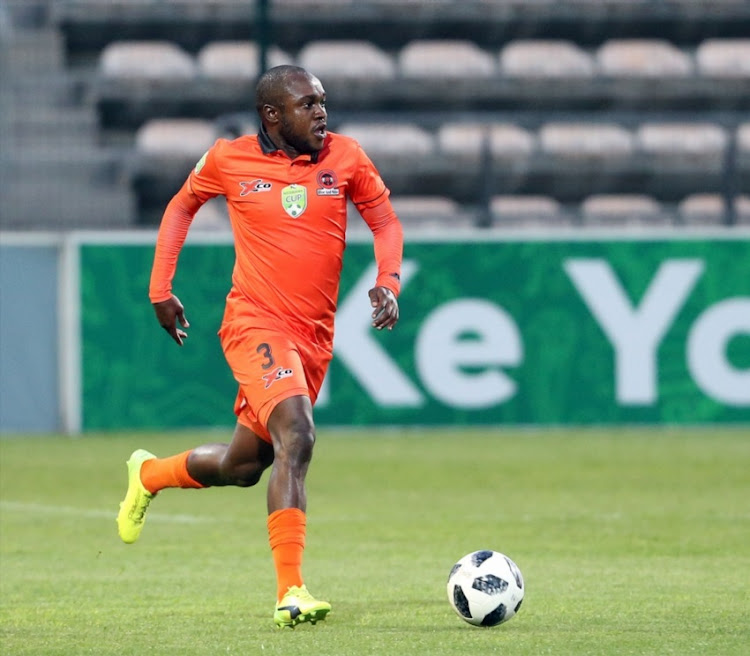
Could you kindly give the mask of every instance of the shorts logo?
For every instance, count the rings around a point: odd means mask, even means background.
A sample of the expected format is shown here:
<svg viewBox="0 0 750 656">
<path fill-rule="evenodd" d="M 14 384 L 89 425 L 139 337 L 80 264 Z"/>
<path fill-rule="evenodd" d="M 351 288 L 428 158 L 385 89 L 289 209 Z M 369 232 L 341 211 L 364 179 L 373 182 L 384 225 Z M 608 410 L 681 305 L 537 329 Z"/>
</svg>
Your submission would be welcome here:
<svg viewBox="0 0 750 656">
<path fill-rule="evenodd" d="M 249 195 L 250 193 L 265 192 L 271 191 L 272 183 L 263 181 L 262 179 L 256 179 L 251 181 L 243 181 L 239 183 L 242 188 L 240 195 L 242 197 Z"/>
<path fill-rule="evenodd" d="M 293 373 L 293 370 L 289 368 L 277 367 L 274 370 L 262 376 L 262 379 L 265 380 L 265 389 L 267 389 L 275 382 L 284 378 L 290 377 Z"/>
<path fill-rule="evenodd" d="M 340 191 L 337 186 L 337 177 L 334 171 L 327 169 L 319 172 L 317 178 L 317 182 L 319 186 L 315 193 L 320 196 L 336 196 L 340 195 Z"/>
<path fill-rule="evenodd" d="M 281 189 L 281 199 L 283 209 L 293 218 L 299 217 L 305 210 L 307 206 L 307 191 L 306 187 L 300 185 L 292 184 Z"/>
</svg>

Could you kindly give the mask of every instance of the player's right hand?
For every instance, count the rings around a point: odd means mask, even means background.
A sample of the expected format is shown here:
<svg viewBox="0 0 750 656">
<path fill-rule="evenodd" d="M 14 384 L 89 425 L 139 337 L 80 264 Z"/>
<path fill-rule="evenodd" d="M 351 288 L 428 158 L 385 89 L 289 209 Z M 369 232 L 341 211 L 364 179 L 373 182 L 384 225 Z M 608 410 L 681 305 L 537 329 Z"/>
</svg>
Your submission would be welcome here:
<svg viewBox="0 0 750 656">
<path fill-rule="evenodd" d="M 183 346 L 183 340 L 188 337 L 187 333 L 177 327 L 177 321 L 184 328 L 189 328 L 189 323 L 185 316 L 183 306 L 177 297 L 173 295 L 167 300 L 155 303 L 153 305 L 159 323 L 179 346 Z"/>
</svg>

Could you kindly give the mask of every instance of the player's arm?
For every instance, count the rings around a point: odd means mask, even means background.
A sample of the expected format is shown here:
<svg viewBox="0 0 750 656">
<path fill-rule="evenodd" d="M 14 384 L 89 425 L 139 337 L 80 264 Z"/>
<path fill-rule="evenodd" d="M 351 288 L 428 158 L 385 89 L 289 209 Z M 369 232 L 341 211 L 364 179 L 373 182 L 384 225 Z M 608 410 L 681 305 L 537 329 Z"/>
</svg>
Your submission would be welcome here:
<svg viewBox="0 0 750 656">
<path fill-rule="evenodd" d="M 397 300 L 400 290 L 400 279 L 403 248 L 403 229 L 388 197 L 386 193 L 377 205 L 368 205 L 359 209 L 361 215 L 372 231 L 374 239 L 374 250 L 378 271 L 375 285 L 369 292 L 370 301 L 373 308 L 372 325 L 379 330 L 385 328 L 392 329 L 399 317 L 399 309 Z"/>
<path fill-rule="evenodd" d="M 177 297 L 172 294 L 172 283 L 176 270 L 178 259 L 194 217 L 200 207 L 209 199 L 223 193 L 220 171 L 216 165 L 216 160 L 227 141 L 220 138 L 200 159 L 182 187 L 167 205 L 159 229 L 149 288 L 149 296 L 160 324 L 180 347 L 187 335 L 177 324 L 185 328 L 189 327 L 182 304 Z"/>
<path fill-rule="evenodd" d="M 184 328 L 189 327 L 182 304 L 177 297 L 172 294 L 172 283 L 176 270 L 178 258 L 187 236 L 189 228 L 196 213 L 203 202 L 190 191 L 188 180 L 168 204 L 162 218 L 158 234 L 149 287 L 149 297 L 153 305 L 159 323 L 180 347 L 188 334 L 176 326 L 178 322 Z"/>
</svg>

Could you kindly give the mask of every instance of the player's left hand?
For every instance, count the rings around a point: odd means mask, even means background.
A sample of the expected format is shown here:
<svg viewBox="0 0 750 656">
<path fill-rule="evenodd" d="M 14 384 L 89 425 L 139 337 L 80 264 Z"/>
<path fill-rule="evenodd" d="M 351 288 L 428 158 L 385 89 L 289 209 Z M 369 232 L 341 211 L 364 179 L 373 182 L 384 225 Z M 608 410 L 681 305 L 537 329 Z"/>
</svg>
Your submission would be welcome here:
<svg viewBox="0 0 750 656">
<path fill-rule="evenodd" d="M 385 287 L 380 286 L 369 290 L 368 294 L 373 308 L 372 319 L 372 326 L 379 330 L 387 327 L 390 331 L 399 319 L 399 309 L 397 299 L 391 290 Z"/>
</svg>

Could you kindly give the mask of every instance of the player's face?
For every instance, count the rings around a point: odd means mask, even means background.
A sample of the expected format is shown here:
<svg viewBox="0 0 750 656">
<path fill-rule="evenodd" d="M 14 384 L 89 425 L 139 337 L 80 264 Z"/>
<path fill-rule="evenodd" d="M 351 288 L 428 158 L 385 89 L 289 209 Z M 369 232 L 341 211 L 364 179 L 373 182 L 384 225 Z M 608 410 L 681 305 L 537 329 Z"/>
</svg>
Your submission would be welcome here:
<svg viewBox="0 0 750 656">
<path fill-rule="evenodd" d="M 327 133 L 326 127 L 327 115 L 325 104 L 326 97 L 325 92 L 319 80 L 313 76 L 301 75 L 292 77 L 288 85 L 285 100 L 280 110 L 279 134 L 289 148 L 298 154 L 311 154 L 322 149 Z"/>
</svg>

